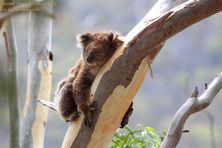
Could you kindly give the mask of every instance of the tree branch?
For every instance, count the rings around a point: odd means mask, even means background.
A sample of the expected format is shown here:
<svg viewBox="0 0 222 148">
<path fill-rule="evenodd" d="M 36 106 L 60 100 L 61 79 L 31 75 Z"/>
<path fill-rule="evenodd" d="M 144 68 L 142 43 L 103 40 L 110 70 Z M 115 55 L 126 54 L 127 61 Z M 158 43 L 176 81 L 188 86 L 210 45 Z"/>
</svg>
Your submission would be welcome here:
<svg viewBox="0 0 222 148">
<path fill-rule="evenodd" d="M 169 148 L 176 147 L 181 137 L 183 130 L 184 125 L 190 115 L 192 114 L 200 111 L 207 107 L 212 101 L 215 97 L 219 91 L 222 87 L 222 71 L 211 83 L 208 88 L 200 97 L 193 96 L 192 98 L 188 98 L 188 99 L 179 109 L 174 116 L 172 120 L 172 122 L 168 130 L 165 138 L 162 144 L 161 143 L 161 148 Z"/>
<path fill-rule="evenodd" d="M 13 0 L 5 0 L 4 2 L 0 2 L 2 3 L 2 7 L 0 9 L 1 13 L 0 14 L 0 30 L 2 26 L 6 18 L 7 18 L 13 15 L 17 14 L 31 11 L 39 12 L 42 14 L 40 15 L 46 16 L 51 18 L 55 18 L 55 16 L 51 13 L 50 13 L 47 11 L 43 10 L 41 6 L 43 5 L 39 4 L 42 2 L 37 2 L 33 3 L 29 2 L 25 2 L 20 4 L 16 4 L 16 0 L 14 0 L 14 2 L 11 1 Z M 7 3 L 11 3 L 11 5 L 7 5 Z M 6 3 L 6 5 L 3 4 Z"/>
<path fill-rule="evenodd" d="M 197 106 L 196 104 L 194 111 L 193 109 L 193 113 L 198 112 L 201 110 L 202 110 L 208 106 L 212 102 L 214 98 L 220 90 L 222 86 L 222 81 L 221 83 L 222 79 L 222 72 L 210 83 L 212 84 L 208 85 L 207 89 L 205 91 L 198 99 Z"/>
</svg>

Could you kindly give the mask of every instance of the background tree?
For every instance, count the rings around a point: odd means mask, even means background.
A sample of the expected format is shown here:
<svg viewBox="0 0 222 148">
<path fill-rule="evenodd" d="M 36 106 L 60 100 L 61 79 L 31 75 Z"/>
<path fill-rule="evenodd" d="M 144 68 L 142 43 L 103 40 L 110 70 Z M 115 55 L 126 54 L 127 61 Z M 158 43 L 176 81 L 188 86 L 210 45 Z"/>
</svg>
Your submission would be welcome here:
<svg viewBox="0 0 222 148">
<path fill-rule="evenodd" d="M 47 14 L 52 14 L 53 1 L 46 3 L 38 1 L 38 7 L 35 5 L 37 1 L 33 1 L 33 3 L 26 2 L 20 3 L 17 1 L 6 0 L 2 3 L 0 21 L 0 27 L 2 28 L 3 36 L 5 43 L 7 66 L 7 92 L 9 108 L 10 126 L 10 147 L 43 147 L 44 133 L 45 124 L 47 117 L 47 109 L 37 109 L 36 102 L 36 97 L 50 98 L 51 88 L 51 63 L 52 59 L 51 46 L 51 38 L 52 18 Z M 12 21 L 10 17 L 19 13 L 24 12 L 29 13 L 27 12 L 31 11 L 29 20 L 30 24 L 29 25 L 30 29 L 28 39 L 29 68 L 28 75 L 27 95 L 25 104 L 24 109 L 23 119 L 20 119 L 19 113 L 20 113 L 19 107 L 19 103 L 17 87 L 17 49 L 14 30 Z"/>
<path fill-rule="evenodd" d="M 2 80 L 5 85 L 7 90 L 6 89 L 7 94 L 6 95 L 8 98 L 9 111 L 10 123 L 10 147 L 14 148 L 19 147 L 20 143 L 20 130 L 19 132 L 20 126 L 19 106 L 19 105 L 17 85 L 17 48 L 14 31 L 12 20 L 11 18 L 6 18 L 6 20 L 4 20 L 4 24 L 2 28 L 6 51 L 7 55 L 6 54 L 7 64 L 7 76 L 3 77 L 5 76 L 3 74 Z M 6 83 L 4 82 L 6 79 Z"/>
<path fill-rule="evenodd" d="M 21 147 L 34 147 L 36 148 L 43 147 L 44 141 L 45 129 L 45 125 L 47 120 L 48 114 L 48 109 L 38 105 L 36 99 L 40 98 L 49 99 L 51 94 L 51 78 L 52 62 L 53 58 L 52 57 L 51 46 L 52 18 L 45 16 L 41 15 L 41 11 L 30 12 L 29 16 L 28 47 L 28 72 L 27 87 L 26 98 L 23 110 L 23 118 L 21 136 Z M 32 2 L 40 2 L 43 10 L 49 13 L 52 13 L 53 4 L 53 0 L 47 1 L 37 1 L 33 0 Z"/>
</svg>

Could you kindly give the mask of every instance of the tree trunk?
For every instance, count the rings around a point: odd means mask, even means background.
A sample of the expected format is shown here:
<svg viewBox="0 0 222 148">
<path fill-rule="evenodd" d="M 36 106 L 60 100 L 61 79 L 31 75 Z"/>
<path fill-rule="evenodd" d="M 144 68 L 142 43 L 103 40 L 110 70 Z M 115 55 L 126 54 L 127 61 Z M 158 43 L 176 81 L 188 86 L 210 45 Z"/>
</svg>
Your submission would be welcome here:
<svg viewBox="0 0 222 148">
<path fill-rule="evenodd" d="M 11 18 L 8 18 L 5 23 L 7 24 L 2 28 L 3 30 L 3 37 L 4 35 L 7 57 L 7 93 L 9 109 L 10 135 L 10 147 L 13 148 L 19 148 L 20 142 L 20 127 L 19 108 L 18 94 L 17 85 L 17 49 L 14 31 L 13 24 Z"/>
<path fill-rule="evenodd" d="M 89 128 L 85 126 L 84 122 L 82 122 L 83 117 L 77 122 L 71 123 L 64 140 L 63 147 L 83 148 L 87 147 L 91 148 L 92 147 L 107 147 L 113 135 L 120 124 L 121 120 L 129 106 L 136 93 L 142 84 L 143 81 L 149 68 L 147 61 L 147 55 L 152 61 L 159 50 L 158 46 L 163 42 L 172 36 L 193 24 L 222 10 L 222 0 L 203 0 L 195 1 L 189 1 L 171 10 L 160 16 L 161 12 L 158 12 L 157 15 L 151 16 L 147 15 L 126 37 L 124 45 L 120 47 L 114 55 L 102 69 L 96 78 L 91 89 L 91 93 L 92 99 L 98 102 L 98 110 L 95 114 L 95 120 L 93 126 Z M 154 9 L 153 11 L 155 15 Z"/>
<path fill-rule="evenodd" d="M 51 43 L 52 17 L 42 15 L 40 12 L 30 12 L 29 17 L 29 21 L 28 44 L 28 70 L 27 91 L 25 103 L 23 110 L 23 118 L 21 138 L 21 147 L 30 148 L 30 147 L 39 148 L 43 147 L 44 143 L 44 139 L 45 125 L 47 121 L 48 112 L 48 108 L 46 108 L 38 104 L 36 100 L 42 98 L 49 100 L 51 92 L 51 80 L 52 62 Z M 53 5 L 51 5 L 53 1 L 49 0 L 50 4 L 42 5 L 42 9 L 52 15 L 52 9 Z M 38 2 L 37 1 L 32 2 Z"/>
</svg>

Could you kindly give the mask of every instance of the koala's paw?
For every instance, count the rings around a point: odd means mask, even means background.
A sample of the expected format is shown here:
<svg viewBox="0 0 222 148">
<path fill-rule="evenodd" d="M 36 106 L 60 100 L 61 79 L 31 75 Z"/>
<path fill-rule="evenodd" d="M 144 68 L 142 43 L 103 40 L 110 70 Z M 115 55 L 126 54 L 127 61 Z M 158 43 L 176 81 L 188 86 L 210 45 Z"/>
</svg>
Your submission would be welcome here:
<svg viewBox="0 0 222 148">
<path fill-rule="evenodd" d="M 84 119 L 85 124 L 87 127 L 91 127 L 93 123 L 94 119 L 95 113 L 96 112 L 98 107 L 98 103 L 96 101 L 92 102 L 93 103 L 89 106 L 88 107 L 89 109 L 84 113 L 85 115 L 85 121 Z"/>
<path fill-rule="evenodd" d="M 98 102 L 97 101 L 93 101 L 90 106 L 92 112 L 93 111 L 97 111 L 98 109 Z"/>
</svg>

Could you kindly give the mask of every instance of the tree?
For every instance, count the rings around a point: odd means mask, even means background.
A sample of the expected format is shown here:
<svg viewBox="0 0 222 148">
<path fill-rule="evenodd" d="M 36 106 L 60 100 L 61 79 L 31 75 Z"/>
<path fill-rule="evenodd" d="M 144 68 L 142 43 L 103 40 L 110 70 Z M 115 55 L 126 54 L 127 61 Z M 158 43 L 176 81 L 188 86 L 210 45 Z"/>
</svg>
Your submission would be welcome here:
<svg viewBox="0 0 222 148">
<path fill-rule="evenodd" d="M 19 1 L 5 0 L 1 8 L 2 12 L 0 18 L 0 27 L 3 31 L 3 35 L 5 40 L 5 45 L 7 56 L 7 69 L 8 73 L 7 80 L 7 93 L 9 105 L 10 123 L 10 147 L 37 147 L 35 148 L 43 147 L 45 122 L 46 122 L 48 109 L 44 108 L 44 109 L 37 105 L 36 97 L 41 97 L 46 99 L 50 99 L 51 89 L 51 74 L 52 60 L 51 45 L 52 13 L 53 1 L 51 0 L 44 4 L 37 4 L 45 1 L 31 1 L 34 3 L 22 3 L 18 5 L 14 5 Z M 19 103 L 17 92 L 17 67 L 16 63 L 17 49 L 16 44 L 15 33 L 13 27 L 14 23 L 12 23 L 11 16 L 24 11 L 24 10 L 31 11 L 29 21 L 30 22 L 29 26 L 28 45 L 29 63 L 27 91 L 26 101 L 23 110 L 23 118 L 21 119 L 19 112 Z"/>
<path fill-rule="evenodd" d="M 19 132 L 20 126 L 19 107 L 17 84 L 17 53 L 17 48 L 14 31 L 12 20 L 11 17 L 4 22 L 5 24 L 2 29 L 4 30 L 3 33 L 4 38 L 5 40 L 5 44 L 7 56 L 7 85 L 6 83 L 7 89 L 7 94 L 9 107 L 10 121 L 10 147 L 16 148 L 14 147 L 19 147 L 20 143 L 20 130 Z"/>
<path fill-rule="evenodd" d="M 220 0 L 211 1 L 207 0 L 197 1 L 188 1 L 177 7 L 178 3 L 182 3 L 182 1 L 159 0 L 149 13 L 144 18 L 126 37 L 124 45 L 120 47 L 115 54 L 104 67 L 98 75 L 91 88 L 92 100 L 98 101 L 98 111 L 95 115 L 95 120 L 93 126 L 89 128 L 82 123 L 83 117 L 77 122 L 71 124 L 68 130 L 63 143 L 63 147 L 107 147 L 121 120 L 136 93 L 142 84 L 146 73 L 148 71 L 150 62 L 154 59 L 156 54 L 158 53 L 162 43 L 172 36 L 193 24 L 218 12 L 222 10 L 222 1 Z M 165 3 L 168 7 L 163 7 Z M 163 9 L 160 9 L 162 5 Z"/>
<path fill-rule="evenodd" d="M 48 113 L 48 109 L 41 106 L 37 103 L 36 98 L 43 98 L 47 100 L 51 99 L 50 98 L 51 92 L 51 78 L 52 62 L 51 41 L 52 19 L 51 17 L 41 15 L 41 10 L 36 12 L 29 12 L 29 20 L 28 43 L 28 72 L 27 87 L 27 91 L 24 108 L 23 109 L 23 119 L 21 133 L 21 147 L 34 147 L 36 148 L 43 147 L 44 141 L 45 124 L 47 120 Z M 53 5 L 52 4 L 53 0 L 49 0 L 49 4 L 42 5 L 42 10 L 52 14 L 52 9 Z M 40 1 L 34 0 L 31 2 L 45 2 L 42 0 Z"/>
</svg>

